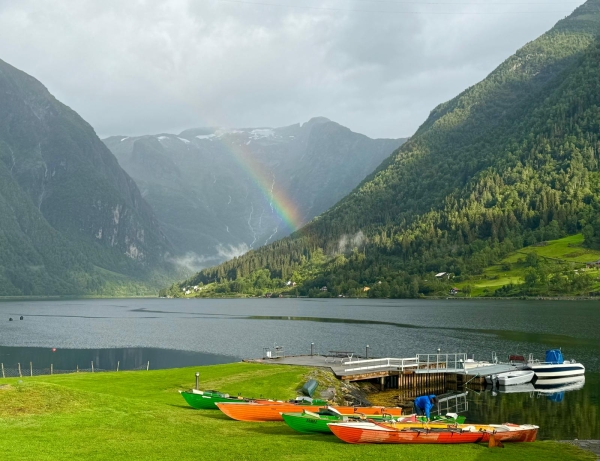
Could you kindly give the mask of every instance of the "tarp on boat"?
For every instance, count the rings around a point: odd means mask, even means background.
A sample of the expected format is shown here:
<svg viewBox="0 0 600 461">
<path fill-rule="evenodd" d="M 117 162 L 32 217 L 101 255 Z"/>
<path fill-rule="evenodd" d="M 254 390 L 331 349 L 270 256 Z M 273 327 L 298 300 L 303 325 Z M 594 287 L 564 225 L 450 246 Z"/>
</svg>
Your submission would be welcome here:
<svg viewBox="0 0 600 461">
<path fill-rule="evenodd" d="M 563 364 L 564 361 L 563 356 L 561 350 L 557 349 L 552 349 L 554 350 L 550 350 L 546 351 L 546 355 L 545 362 L 552 364 Z"/>
<path fill-rule="evenodd" d="M 312 397 L 318 385 L 317 381 L 313 379 L 311 379 L 305 383 L 301 389 L 301 392 L 305 395 Z"/>
</svg>

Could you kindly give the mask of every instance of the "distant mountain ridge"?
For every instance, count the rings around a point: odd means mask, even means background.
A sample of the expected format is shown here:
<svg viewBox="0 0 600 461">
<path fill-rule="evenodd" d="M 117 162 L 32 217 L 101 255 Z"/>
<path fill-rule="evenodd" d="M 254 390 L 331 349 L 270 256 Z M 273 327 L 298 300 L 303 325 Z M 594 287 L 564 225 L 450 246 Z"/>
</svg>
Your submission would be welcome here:
<svg viewBox="0 0 600 461">
<path fill-rule="evenodd" d="M 600 234 L 600 69 L 600 0 L 589 0 L 545 34 L 522 47 L 482 81 L 451 100 L 436 107 L 414 135 L 347 196 L 321 216 L 290 237 L 213 268 L 208 269 L 162 293 L 179 295 L 185 285 L 210 284 L 214 293 L 260 294 L 264 290 L 284 289 L 285 280 L 299 282 L 294 292 L 316 296 L 341 296 L 415 297 L 448 288 L 434 276 L 442 272 L 454 274 L 457 280 L 482 273 L 484 267 L 500 260 L 517 248 L 583 231 L 586 246 L 598 245 Z M 534 283 L 548 283 L 548 274 L 532 275 L 532 289 L 539 289 Z M 584 279 L 579 289 L 589 285 Z M 557 281 L 566 274 L 556 273 Z"/>
<path fill-rule="evenodd" d="M 135 183 L 120 167 L 116 159 L 98 138 L 92 128 L 75 112 L 55 99 L 38 80 L 0 60 L 0 222 L 0 295 L 97 294 L 106 294 L 111 290 L 106 283 L 117 289 L 124 284 L 144 284 L 152 272 L 169 271 L 163 257 L 172 250 L 151 209 L 142 197 Z"/>
<path fill-rule="evenodd" d="M 217 128 L 198 128 L 186 130 L 177 135 L 165 134 L 134 137 L 113 136 L 103 140 L 126 171 L 134 178 L 146 200 L 151 204 L 169 238 L 181 256 L 191 253 L 191 263 L 209 265 L 285 236 L 324 211 L 342 198 L 379 165 L 405 139 L 370 139 L 323 117 L 316 117 L 305 123 L 277 128 L 266 127 L 229 129 Z"/>
</svg>

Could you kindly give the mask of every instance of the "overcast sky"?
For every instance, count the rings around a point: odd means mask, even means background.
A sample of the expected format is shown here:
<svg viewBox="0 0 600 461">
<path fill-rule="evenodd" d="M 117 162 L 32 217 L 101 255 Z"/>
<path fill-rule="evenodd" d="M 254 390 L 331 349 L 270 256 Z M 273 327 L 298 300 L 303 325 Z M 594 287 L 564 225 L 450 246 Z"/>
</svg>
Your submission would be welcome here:
<svg viewBox="0 0 600 461">
<path fill-rule="evenodd" d="M 543 33 L 585 0 L 163 0 L 0 0 L 0 58 L 41 80 L 57 98 L 81 114 L 101 136 L 178 132 L 189 127 L 208 126 L 240 127 L 279 126 L 305 121 L 314 116 L 324 116 L 372 137 L 399 137 L 411 135 L 436 105 L 451 98 L 484 77 L 520 47 Z"/>
</svg>

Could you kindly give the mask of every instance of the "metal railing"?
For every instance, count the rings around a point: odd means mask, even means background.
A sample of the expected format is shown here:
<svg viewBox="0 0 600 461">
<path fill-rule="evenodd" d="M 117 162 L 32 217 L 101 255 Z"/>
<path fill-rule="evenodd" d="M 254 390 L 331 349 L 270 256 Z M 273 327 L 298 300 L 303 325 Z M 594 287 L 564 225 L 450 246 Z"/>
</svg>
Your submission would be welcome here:
<svg viewBox="0 0 600 461">
<path fill-rule="evenodd" d="M 342 365 L 347 366 L 352 366 L 349 368 L 345 368 L 344 372 L 388 369 L 392 369 L 400 371 L 404 371 L 406 369 L 416 369 L 418 366 L 418 361 L 417 357 L 412 357 L 410 358 L 386 358 L 372 359 L 358 360 L 346 362 L 342 362 Z"/>
<path fill-rule="evenodd" d="M 29 377 L 45 375 L 76 373 L 84 373 L 89 372 L 93 373 L 110 372 L 119 372 L 120 362 L 119 360 L 117 363 L 116 369 L 106 369 L 95 367 L 93 360 L 90 364 L 90 367 L 85 368 L 78 365 L 77 364 L 75 369 L 56 369 L 52 363 L 47 367 L 39 368 L 36 363 L 35 368 L 33 362 L 26 364 L 17 363 L 16 366 L 5 366 L 4 363 L 0 363 L 0 378 L 23 377 Z M 135 368 L 127 369 L 127 371 L 148 370 L 150 369 L 150 362 L 148 362 Z"/>
<path fill-rule="evenodd" d="M 428 370 L 442 370 L 446 371 L 451 370 L 464 370 L 464 364 L 467 358 L 467 353 L 454 353 L 444 354 L 438 353 L 436 354 L 417 354 L 418 368 L 424 368 Z"/>
</svg>

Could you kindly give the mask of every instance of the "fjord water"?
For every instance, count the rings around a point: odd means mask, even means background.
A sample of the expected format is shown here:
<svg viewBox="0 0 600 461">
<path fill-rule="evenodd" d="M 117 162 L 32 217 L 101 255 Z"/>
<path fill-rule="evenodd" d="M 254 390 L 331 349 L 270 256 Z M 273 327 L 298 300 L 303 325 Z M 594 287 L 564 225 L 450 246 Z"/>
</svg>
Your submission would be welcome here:
<svg viewBox="0 0 600 461">
<path fill-rule="evenodd" d="M 32 361 L 35 367 L 48 367 L 47 361 L 52 360 L 56 369 L 87 368 L 92 360 L 98 369 L 115 369 L 118 360 L 122 370 L 143 367 L 149 360 L 151 368 L 161 368 L 218 363 L 262 356 L 264 347 L 283 346 L 287 354 L 309 354 L 312 342 L 316 352 L 347 350 L 363 356 L 369 344 L 369 356 L 390 357 L 410 357 L 418 353 L 463 352 L 475 354 L 477 360 L 490 360 L 493 351 L 502 359 L 511 354 L 527 355 L 531 353 L 543 360 L 545 349 L 561 347 L 566 359 L 575 359 L 586 365 L 586 383 L 583 389 L 556 395 L 534 393 L 514 394 L 470 393 L 469 417 L 471 421 L 507 420 L 540 424 L 540 438 L 600 438 L 599 418 L 600 326 L 600 306 L 594 301 L 452 300 L 256 299 L 210 300 L 138 299 L 113 300 L 0 301 L 0 360 L 5 367 Z"/>
</svg>

